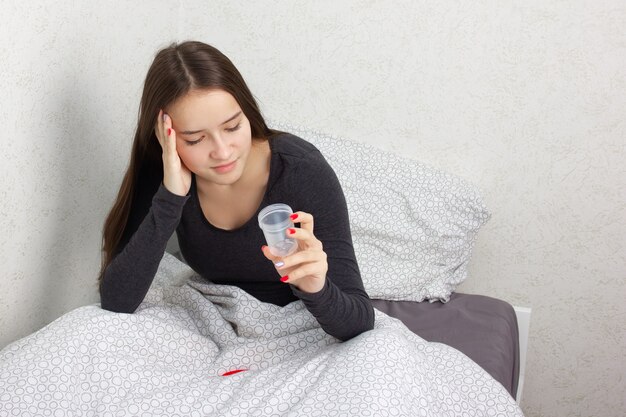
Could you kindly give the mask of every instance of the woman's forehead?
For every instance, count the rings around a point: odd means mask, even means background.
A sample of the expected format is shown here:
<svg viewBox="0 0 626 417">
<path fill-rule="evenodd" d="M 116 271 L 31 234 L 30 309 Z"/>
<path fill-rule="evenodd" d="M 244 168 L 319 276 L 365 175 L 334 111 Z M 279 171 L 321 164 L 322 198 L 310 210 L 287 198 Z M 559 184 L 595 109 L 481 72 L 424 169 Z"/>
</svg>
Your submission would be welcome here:
<svg viewBox="0 0 626 417">
<path fill-rule="evenodd" d="M 241 109 L 234 97 L 229 93 L 223 90 L 193 90 L 176 101 L 166 109 L 172 120 L 178 127 L 187 130 L 200 130 L 214 128 L 218 127 L 228 121 L 235 114 L 241 111 Z"/>
</svg>

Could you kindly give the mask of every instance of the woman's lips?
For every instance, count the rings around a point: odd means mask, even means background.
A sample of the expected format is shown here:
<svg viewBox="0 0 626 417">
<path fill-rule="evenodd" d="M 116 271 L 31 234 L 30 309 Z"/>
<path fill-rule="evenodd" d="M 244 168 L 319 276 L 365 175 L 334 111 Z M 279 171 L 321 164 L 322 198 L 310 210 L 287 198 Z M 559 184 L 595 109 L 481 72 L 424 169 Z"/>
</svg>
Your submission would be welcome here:
<svg viewBox="0 0 626 417">
<path fill-rule="evenodd" d="M 214 170 L 218 173 L 223 174 L 227 173 L 231 171 L 235 168 L 237 161 L 237 160 L 234 161 L 229 163 L 211 168 Z"/>
</svg>

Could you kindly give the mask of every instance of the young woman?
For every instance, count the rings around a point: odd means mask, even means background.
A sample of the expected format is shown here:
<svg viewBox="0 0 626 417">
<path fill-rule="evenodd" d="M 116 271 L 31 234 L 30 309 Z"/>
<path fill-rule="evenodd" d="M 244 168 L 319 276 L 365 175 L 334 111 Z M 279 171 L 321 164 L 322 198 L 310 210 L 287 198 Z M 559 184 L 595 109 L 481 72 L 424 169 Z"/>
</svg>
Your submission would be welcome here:
<svg viewBox="0 0 626 417">
<path fill-rule="evenodd" d="M 345 199 L 335 174 L 318 150 L 311 144 L 293 135 L 268 128 L 251 93 L 240 74 L 229 59 L 212 46 L 198 42 L 185 42 L 172 45 L 158 52 L 146 76 L 129 166 L 117 197 L 104 225 L 102 267 L 99 279 L 102 309 L 132 314 L 142 302 L 151 284 L 172 233 L 176 231 L 182 255 L 187 263 L 203 277 L 217 284 L 236 285 L 259 300 L 283 306 L 300 298 L 326 332 L 344 341 L 373 328 L 374 311 L 361 279 L 353 248 Z M 274 257 L 264 245 L 264 237 L 256 219 L 260 210 L 272 203 L 286 203 L 294 209 L 293 220 L 299 226 L 286 232 L 298 241 L 298 251 L 283 258 Z"/>
</svg>

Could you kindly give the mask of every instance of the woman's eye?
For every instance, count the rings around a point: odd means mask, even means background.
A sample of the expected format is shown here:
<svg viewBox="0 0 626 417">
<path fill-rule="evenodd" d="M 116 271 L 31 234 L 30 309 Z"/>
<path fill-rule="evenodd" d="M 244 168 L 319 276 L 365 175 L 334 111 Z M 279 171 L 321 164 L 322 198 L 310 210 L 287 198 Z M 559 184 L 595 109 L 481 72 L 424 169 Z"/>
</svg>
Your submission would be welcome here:
<svg viewBox="0 0 626 417">
<path fill-rule="evenodd" d="M 237 130 L 241 127 L 241 123 L 238 123 L 237 125 L 232 128 L 230 128 L 224 129 L 229 132 L 233 132 Z"/>
<path fill-rule="evenodd" d="M 198 143 L 203 139 L 201 138 L 198 139 L 194 141 L 186 141 L 186 144 L 190 146 L 194 145 Z"/>
</svg>

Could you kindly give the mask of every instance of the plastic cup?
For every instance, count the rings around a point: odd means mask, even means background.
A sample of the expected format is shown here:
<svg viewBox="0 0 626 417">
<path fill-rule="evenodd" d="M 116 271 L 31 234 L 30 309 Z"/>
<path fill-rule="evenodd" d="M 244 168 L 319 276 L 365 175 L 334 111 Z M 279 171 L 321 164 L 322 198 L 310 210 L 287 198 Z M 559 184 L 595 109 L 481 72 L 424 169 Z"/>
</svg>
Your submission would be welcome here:
<svg viewBox="0 0 626 417">
<path fill-rule="evenodd" d="M 286 237 L 286 230 L 295 226 L 290 217 L 293 213 L 292 209 L 287 204 L 277 203 L 268 206 L 261 210 L 258 216 L 258 223 L 263 232 L 271 253 L 275 256 L 284 257 L 289 255 L 297 250 L 297 240 Z"/>
</svg>

